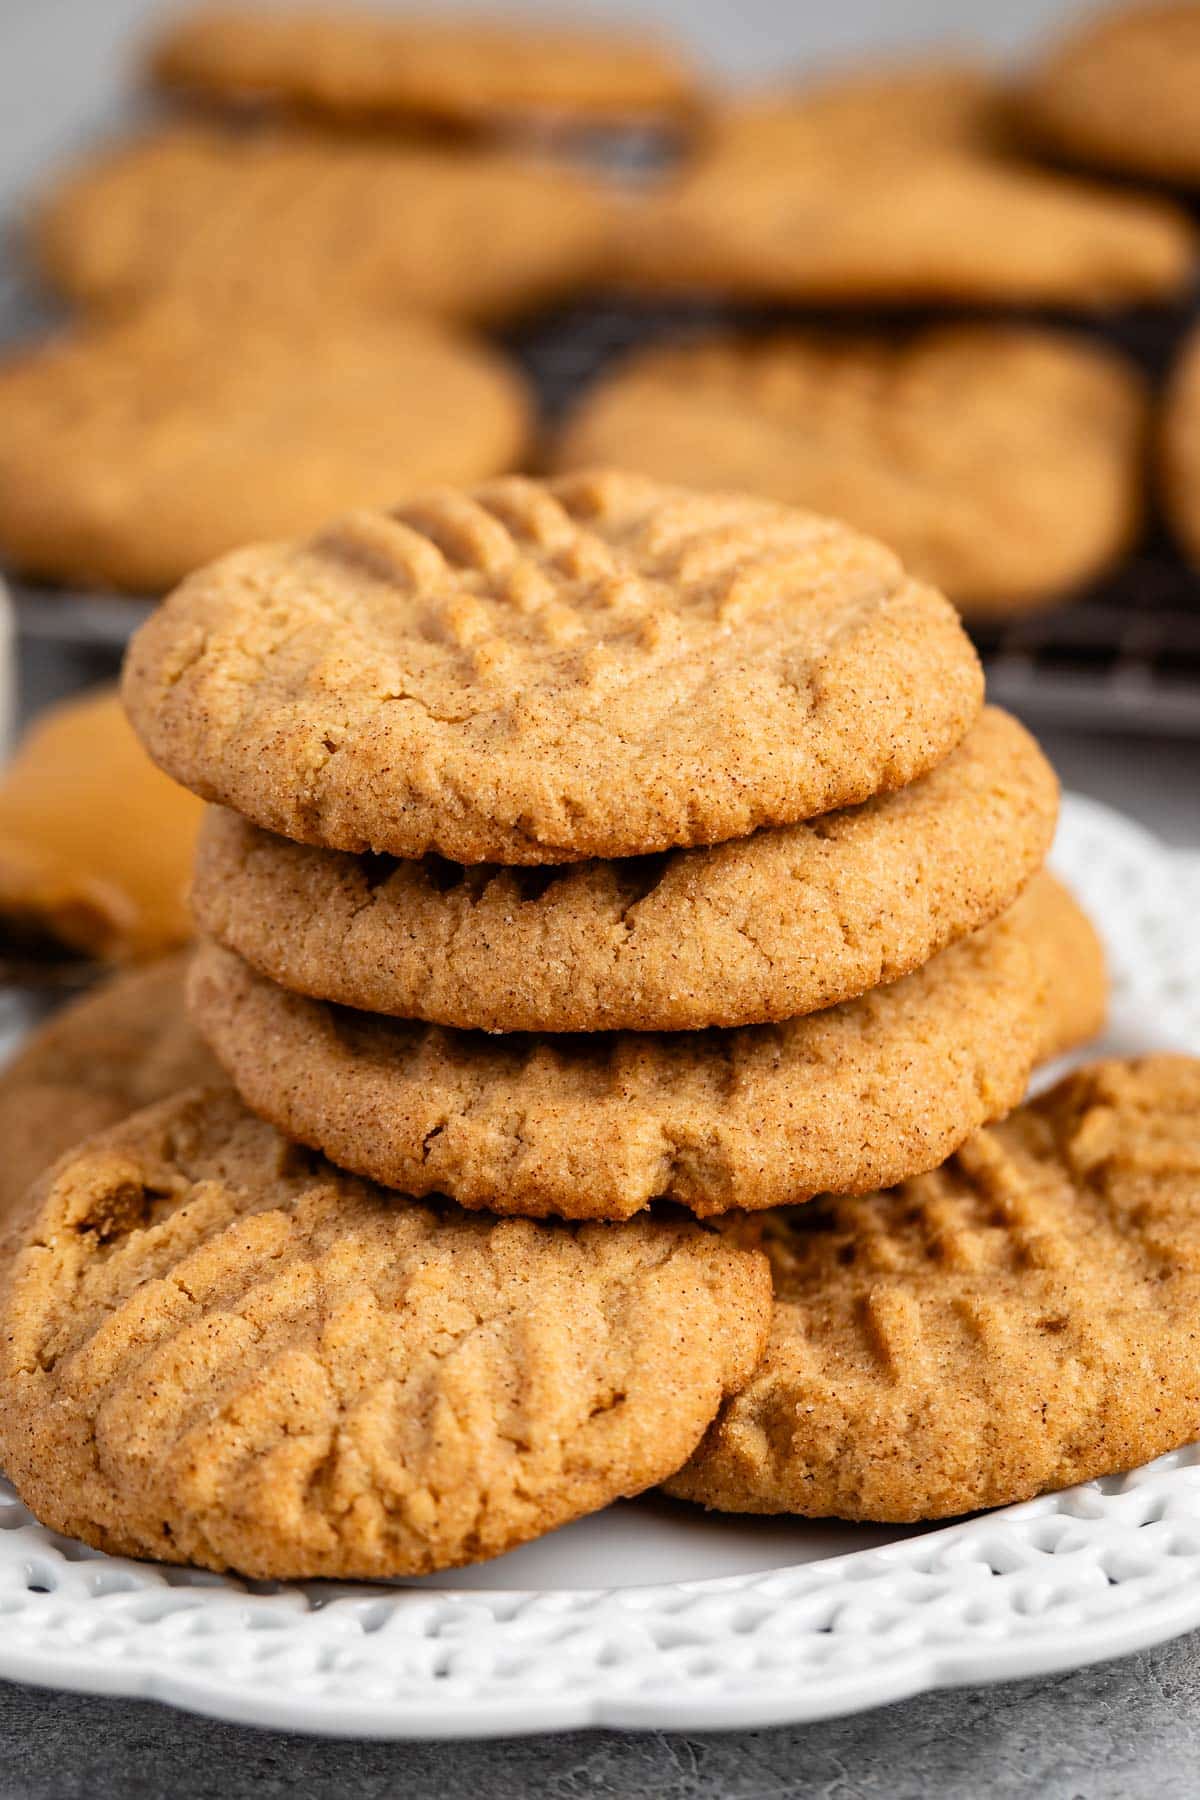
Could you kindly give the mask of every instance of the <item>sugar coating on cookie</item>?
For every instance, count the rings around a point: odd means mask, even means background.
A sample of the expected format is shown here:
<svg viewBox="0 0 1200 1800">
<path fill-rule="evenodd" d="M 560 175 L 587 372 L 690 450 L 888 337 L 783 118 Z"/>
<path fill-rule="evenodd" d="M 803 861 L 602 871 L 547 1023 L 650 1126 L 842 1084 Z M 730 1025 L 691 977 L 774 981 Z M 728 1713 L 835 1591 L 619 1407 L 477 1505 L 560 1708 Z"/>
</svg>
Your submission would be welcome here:
<svg viewBox="0 0 1200 1800">
<path fill-rule="evenodd" d="M 696 83 L 682 54 L 665 41 L 628 29 L 482 17 L 454 19 L 432 11 L 398 16 L 365 7 L 310 6 L 280 11 L 249 5 L 202 5 L 172 20 L 151 46 L 148 69 L 154 82 L 169 91 L 231 106 L 274 107 L 344 123 L 432 122 L 470 128 L 671 122 L 688 113 L 696 102 Z"/>
<path fill-rule="evenodd" d="M 162 291 L 192 294 L 200 304 L 235 310 L 264 297 L 311 306 L 491 320 L 521 314 L 588 283 L 604 253 L 612 202 L 605 186 L 566 163 L 486 149 L 462 150 L 288 131 L 244 133 L 188 124 L 165 128 L 113 147 L 62 177 L 44 197 L 32 221 L 31 248 L 49 285 L 92 308 L 124 309 Z"/>
<path fill-rule="evenodd" d="M 1200 1273 L 1200 1060 L 1165 1055 L 1086 1067 L 1004 1121 L 973 1136 L 945 1166 L 887 1192 L 820 1202 L 767 1216 L 765 1239 L 775 1275 L 776 1311 L 768 1352 L 752 1380 L 724 1409 L 689 1466 L 668 1483 L 668 1492 L 724 1510 L 898 1521 L 943 1517 L 1009 1503 L 1135 1466 L 1193 1439 L 1200 1430 Z"/>
<path fill-rule="evenodd" d="M 13 1210 L 39 1174 L 80 1140 L 185 1087 L 201 1084 L 226 1085 L 223 1073 L 190 1024 L 183 1003 L 187 955 L 178 954 L 139 970 L 117 975 L 54 1015 L 34 1032 L 0 1074 L 0 1230 L 8 1226 Z"/>
<path fill-rule="evenodd" d="M 159 593 L 205 562 L 250 540 L 294 536 L 353 504 L 382 504 L 432 481 L 472 482 L 504 471 L 520 462 L 531 429 L 531 402 L 517 373 L 497 352 L 450 328 L 419 321 L 296 315 L 269 305 L 235 311 L 215 324 L 204 307 L 187 300 L 150 305 L 127 319 L 88 324 L 11 356 L 0 367 L 0 549 L 9 565 L 44 579 Z"/>
<path fill-rule="evenodd" d="M 864 1190 L 938 1164 L 976 1127 L 1019 1101 L 1036 1061 L 1064 1047 L 1064 1021 L 1090 1035 L 1104 1018 L 1104 978 L 1092 928 L 1063 889 L 1042 874 L 1003 918 L 949 948 L 911 975 L 842 1005 L 776 1025 L 703 1032 L 488 1036 L 373 1016 L 287 993 L 226 949 L 201 945 L 188 988 L 194 1020 L 249 1106 L 293 1137 L 319 1148 L 335 1162 L 409 1193 L 447 1192 L 464 1205 L 533 1216 L 626 1219 L 660 1197 L 678 1201 L 704 1216 L 741 1208 L 755 1210 L 825 1190 Z M 1065 969 L 1050 963 L 1067 949 Z"/>
<path fill-rule="evenodd" d="M 470 1216 L 445 1203 L 429 1207 L 340 1174 L 245 1112 L 232 1097 L 191 1090 L 86 1143 L 42 1184 L 2 1282 L 0 1450 L 7 1475 L 44 1524 L 110 1552 L 237 1570 L 249 1576 L 375 1578 L 424 1572 L 490 1557 L 664 1478 L 689 1456 L 723 1398 L 747 1380 L 766 1339 L 771 1301 L 766 1259 L 729 1235 L 677 1219 L 582 1228 Z"/>
<path fill-rule="evenodd" d="M 741 495 L 701 495 L 610 471 L 542 481 L 509 477 L 466 492 L 430 489 L 385 512 L 355 512 L 306 542 L 250 547 L 195 574 L 136 634 L 125 663 L 124 696 L 136 729 L 161 767 L 195 791 L 297 841 L 415 858 L 433 850 L 457 862 L 556 863 L 714 842 L 830 810 L 905 784 L 938 763 L 966 733 L 983 700 L 980 665 L 948 601 L 907 576 L 892 552 L 833 521 Z"/>
<path fill-rule="evenodd" d="M 1191 0 L 1112 7 L 1079 23 L 1032 64 L 1015 89 L 1013 113 L 1039 145 L 1073 161 L 1125 174 L 1200 186 L 1200 117 L 1195 100 L 1200 87 L 1200 5 Z"/>
<path fill-rule="evenodd" d="M 1122 356 L 1084 339 L 1037 328 L 972 325 L 934 328 L 898 342 L 867 336 L 795 335 L 756 342 L 727 337 L 642 351 L 587 393 L 563 430 L 554 461 L 563 470 L 609 463 L 688 485 L 739 489 L 832 514 L 888 543 L 909 568 L 971 612 L 1006 612 L 1049 603 L 1102 572 L 1126 549 L 1140 524 L 1148 401 L 1137 372 Z"/>
<path fill-rule="evenodd" d="M 209 808 L 199 844 L 191 897 L 197 926 L 287 989 L 361 1009 L 486 1031 L 685 1030 L 780 1020 L 829 1006 L 908 972 L 1009 906 L 1042 863 L 1055 828 L 1058 792 L 1054 773 L 1023 726 L 990 707 L 943 764 L 904 788 L 810 823 L 765 830 L 712 847 L 615 862 L 594 861 L 532 870 L 365 857 L 303 845 L 262 830 L 225 809 Z"/>
</svg>

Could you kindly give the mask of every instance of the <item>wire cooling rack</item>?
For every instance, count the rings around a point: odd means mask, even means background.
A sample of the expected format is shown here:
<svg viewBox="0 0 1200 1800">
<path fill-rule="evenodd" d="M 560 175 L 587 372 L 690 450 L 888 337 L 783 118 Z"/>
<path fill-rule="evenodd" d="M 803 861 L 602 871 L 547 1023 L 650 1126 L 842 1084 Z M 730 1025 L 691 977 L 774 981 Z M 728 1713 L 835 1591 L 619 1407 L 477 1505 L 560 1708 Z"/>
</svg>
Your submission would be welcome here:
<svg viewBox="0 0 1200 1800">
<path fill-rule="evenodd" d="M 1185 564 L 1159 524 L 1147 539 L 1110 577 L 1070 603 L 998 626 L 971 627 L 987 667 L 992 698 L 1047 726 L 1139 731 L 1160 735 L 1200 735 L 1200 576 Z M 530 376 L 548 425 L 553 429 L 590 382 L 627 352 L 648 341 L 692 335 L 722 324 L 757 330 L 788 322 L 779 314 L 702 303 L 639 307 L 618 296 L 600 297 L 550 314 L 509 334 L 506 345 Z M 58 645 L 100 663 L 115 662 L 128 636 L 146 614 L 146 604 L 113 595 L 67 593 L 14 583 L 19 632 L 28 640 Z M 1191 317 L 1189 310 L 1134 312 L 1081 323 L 1081 328 L 1125 348 L 1160 385 Z M 0 261 L 0 341 L 13 341 L 38 331 L 48 321 L 45 309 L 25 286 L 15 256 Z M 897 324 L 911 329 L 911 313 Z M 840 316 L 836 324 L 863 323 Z"/>
<path fill-rule="evenodd" d="M 1061 606 L 996 625 L 973 624 L 970 628 L 987 665 L 990 695 L 996 700 L 1050 725 L 1200 735 L 1200 576 L 1183 561 L 1158 521 L 1135 553 L 1100 583 Z M 719 324 L 751 330 L 781 327 L 782 314 L 705 305 L 639 308 L 617 298 L 571 309 L 511 337 L 508 345 L 532 378 L 551 427 L 568 412 L 584 388 L 608 367 L 642 343 L 700 333 Z M 1156 388 L 1160 388 L 1194 315 L 1183 309 L 1147 310 L 1075 322 L 1075 328 L 1120 347 L 1142 366 Z M 819 319 L 820 325 L 858 325 L 911 330 L 912 316 L 849 320 L 845 314 Z M 811 313 L 794 321 L 812 326 Z"/>
</svg>

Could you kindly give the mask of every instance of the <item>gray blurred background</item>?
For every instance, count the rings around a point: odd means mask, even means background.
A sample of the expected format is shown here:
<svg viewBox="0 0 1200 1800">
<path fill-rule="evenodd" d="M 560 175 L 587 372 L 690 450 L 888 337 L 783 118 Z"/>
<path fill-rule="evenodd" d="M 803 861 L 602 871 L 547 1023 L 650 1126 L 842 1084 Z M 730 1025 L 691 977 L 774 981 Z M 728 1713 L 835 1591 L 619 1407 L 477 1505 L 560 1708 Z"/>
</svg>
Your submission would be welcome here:
<svg viewBox="0 0 1200 1800">
<path fill-rule="evenodd" d="M 1005 57 L 1019 57 L 1024 46 L 1080 9 L 1045 0 L 866 0 L 592 0 L 591 5 L 572 0 L 525 0 L 516 10 L 562 17 L 573 13 L 602 20 L 655 20 L 691 43 L 700 59 L 716 74 L 731 79 L 782 73 L 789 66 L 859 54 L 865 49 L 884 54 L 947 40 Z M 148 21 L 171 12 L 170 0 L 0 0 L 0 201 L 11 197 L 56 153 L 98 120 L 115 112 L 125 91 L 128 45 Z M 429 11 L 454 11 L 457 0 L 423 0 Z M 460 10 L 488 11 L 487 0 L 474 0 Z"/>
</svg>

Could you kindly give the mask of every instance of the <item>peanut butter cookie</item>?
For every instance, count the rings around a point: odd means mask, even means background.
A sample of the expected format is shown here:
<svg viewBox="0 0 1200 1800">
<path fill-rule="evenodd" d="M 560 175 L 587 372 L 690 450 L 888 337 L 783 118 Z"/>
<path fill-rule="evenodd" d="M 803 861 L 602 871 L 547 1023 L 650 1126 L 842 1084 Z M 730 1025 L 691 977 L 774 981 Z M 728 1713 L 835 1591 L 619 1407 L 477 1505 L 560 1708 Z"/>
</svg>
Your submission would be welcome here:
<svg viewBox="0 0 1200 1800">
<path fill-rule="evenodd" d="M 1105 1009 L 1102 965 L 1091 927 L 1070 898 L 1043 873 L 1003 918 L 942 952 L 916 972 L 840 1006 L 775 1025 L 729 1031 L 492 1037 L 382 1018 L 290 994 L 217 945 L 200 946 L 188 989 L 194 1020 L 248 1104 L 287 1133 L 324 1151 L 334 1162 L 409 1193 L 446 1192 L 466 1206 L 537 1216 L 625 1219 L 662 1196 L 705 1216 L 740 1208 L 755 1210 L 824 1191 L 860 1191 L 937 1165 L 979 1124 L 1004 1113 L 1021 1098 L 1035 1062 L 1063 1046 L 1061 987 L 1090 996 L 1086 1009 L 1071 999 L 1071 1019 L 1098 1030 Z M 1061 949 L 1063 908 L 1074 921 L 1072 957 L 1052 968 L 1049 948 Z"/>
<path fill-rule="evenodd" d="M 203 5 L 173 19 L 150 50 L 150 73 L 157 84 L 171 92 L 228 106 L 271 107 L 343 124 L 405 125 L 428 123 L 471 129 L 672 123 L 689 112 L 696 100 L 696 84 L 683 56 L 673 46 L 636 31 L 529 20 L 384 12 L 328 5 L 271 12 L 261 6 Z"/>
<path fill-rule="evenodd" d="M 1008 612 L 1051 602 L 1104 571 L 1125 551 L 1141 523 L 1147 399 L 1136 370 L 1117 353 L 1060 332 L 978 325 L 937 328 L 900 342 L 867 337 L 792 336 L 754 343 L 730 338 L 645 350 L 590 391 L 567 424 L 554 461 L 562 470 L 610 463 L 681 484 L 744 490 L 830 514 L 880 538 L 918 575 L 944 590 L 965 612 Z"/>
<path fill-rule="evenodd" d="M 221 809 L 209 809 L 198 850 L 191 900 L 199 928 L 289 990 L 369 1011 L 488 1031 L 680 1030 L 780 1020 L 832 1005 L 913 970 L 949 943 L 990 921 L 1012 902 L 1046 857 L 1057 813 L 1057 782 L 1025 729 L 998 709 L 986 709 L 965 739 L 940 766 L 908 786 L 849 810 L 714 846 L 615 863 L 597 861 L 532 870 L 360 857 L 292 843 Z"/>
<path fill-rule="evenodd" d="M 661 291 L 715 291 L 754 300 L 835 305 L 926 304 L 1096 306 L 1184 296 L 1194 271 L 1196 241 L 1184 213 L 1156 199 L 1118 193 L 1025 163 L 1008 152 L 986 79 L 968 70 L 934 66 L 825 81 L 741 103 L 716 122 L 704 153 L 629 207 L 616 244 L 616 268 L 631 285 Z"/>
<path fill-rule="evenodd" d="M 44 579 L 152 592 L 168 588 L 194 568 L 247 541 L 296 535 L 353 504 L 383 504 L 431 481 L 471 482 L 518 464 L 529 435 L 531 406 L 516 371 L 485 346 L 437 324 L 248 308 L 214 322 L 202 306 L 186 300 L 152 305 L 127 319 L 91 323 L 12 357 L 0 369 L 0 553 L 13 567 Z"/>
<path fill-rule="evenodd" d="M 1169 386 L 1161 430 L 1161 480 L 1163 502 L 1171 527 L 1192 564 L 1200 568 L 1200 331 L 1193 331 L 1185 344 Z"/>
<path fill-rule="evenodd" d="M 1008 1503 L 1136 1466 L 1200 1434 L 1200 1060 L 1167 1055 L 1088 1067 L 966 1143 L 945 1166 L 888 1192 L 779 1210 L 765 1221 L 777 1307 L 768 1353 L 750 1383 L 726 1405 L 691 1464 L 668 1484 L 668 1492 L 724 1510 L 898 1521 L 938 1518 Z"/>
<path fill-rule="evenodd" d="M 249 134 L 178 125 L 118 146 L 64 177 L 44 201 L 33 221 L 32 248 L 49 285 L 90 307 L 125 308 L 163 290 L 184 290 L 205 307 L 228 312 L 269 299 L 296 308 L 377 310 L 491 319 L 519 314 L 587 284 L 606 250 L 612 202 L 605 188 L 569 165 L 489 151 L 339 140 L 288 132 Z"/>
<path fill-rule="evenodd" d="M 933 149 L 992 151 L 1003 146 L 1007 130 L 1004 90 L 985 66 L 964 58 L 938 57 L 848 65 L 809 82 L 782 81 L 743 90 L 709 113 L 701 146 L 707 157 L 742 161 L 749 179 L 755 171 L 806 160 L 834 149 L 845 155 L 915 154 Z"/>
<path fill-rule="evenodd" d="M 1017 117 L 1038 143 L 1068 159 L 1120 173 L 1187 185 L 1200 185 L 1200 117 L 1195 100 L 1200 89 L 1200 5 L 1193 0 L 1169 0 L 1168 4 L 1121 6 L 1083 20 L 1035 63 L 1017 89 Z"/>
<path fill-rule="evenodd" d="M 187 580 L 133 638 L 123 690 L 135 727 L 157 761 L 180 782 L 282 835 L 332 848 L 418 857 L 432 850 L 458 862 L 558 863 L 714 842 L 851 804 L 911 781 L 947 756 L 977 716 L 983 694 L 980 667 L 948 601 L 907 577 L 892 552 L 832 521 L 743 496 L 697 494 L 612 472 L 540 481 L 508 478 L 465 493 L 434 489 L 386 512 L 356 512 L 307 542 L 247 548 Z"/>
<path fill-rule="evenodd" d="M 37 717 L 0 779 L 0 930 L 16 941 L 47 938 L 90 956 L 115 962 L 154 957 L 187 941 L 193 933 L 185 898 L 202 809 L 192 796 L 162 775 L 138 743 L 113 689 L 105 688 L 58 703 Z"/>
<path fill-rule="evenodd" d="M 244 1112 L 232 1096 L 192 1090 L 141 1113 L 79 1149 L 33 1190 L 6 1266 L 0 1303 L 0 1455 L 17 1491 L 46 1525 L 111 1552 L 279 1578 L 377 1578 L 425 1572 L 490 1557 L 663 1479 L 688 1458 L 723 1398 L 746 1382 L 765 1343 L 771 1303 L 767 1260 L 726 1235 L 678 1218 L 585 1228 L 471 1216 L 450 1205 L 425 1206 L 341 1174 Z"/>
<path fill-rule="evenodd" d="M 187 956 L 175 955 L 136 971 L 119 974 L 52 1016 L 0 1072 L 0 1221 L 4 1221 L 38 1175 L 74 1144 L 179 1089 L 198 1084 L 226 1085 L 221 1070 L 192 1029 L 184 1008 L 183 987 Z"/>
</svg>

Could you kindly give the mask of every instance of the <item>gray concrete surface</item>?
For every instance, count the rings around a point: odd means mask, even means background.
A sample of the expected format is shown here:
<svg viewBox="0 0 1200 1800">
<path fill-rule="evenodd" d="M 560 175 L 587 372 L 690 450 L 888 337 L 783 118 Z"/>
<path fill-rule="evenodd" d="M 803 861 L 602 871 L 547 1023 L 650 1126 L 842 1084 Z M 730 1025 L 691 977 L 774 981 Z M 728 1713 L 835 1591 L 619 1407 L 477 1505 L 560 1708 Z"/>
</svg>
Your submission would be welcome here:
<svg viewBox="0 0 1200 1800">
<path fill-rule="evenodd" d="M 283 1800 L 570 1800 L 930 1800 L 1144 1800 L 1194 1800 L 1200 1787 L 1200 1645 L 1200 1634 L 1147 1654 L 1047 1681 L 934 1695 L 869 1714 L 802 1729 L 703 1737 L 593 1733 L 448 1746 L 327 1742 L 255 1732 L 173 1714 L 159 1707 L 54 1695 L 0 1685 L 0 1800 Z"/>
</svg>

